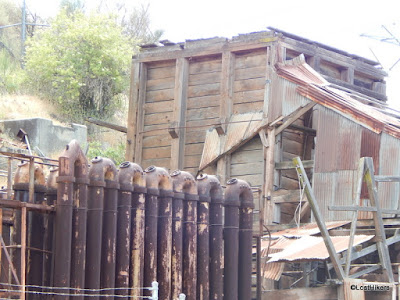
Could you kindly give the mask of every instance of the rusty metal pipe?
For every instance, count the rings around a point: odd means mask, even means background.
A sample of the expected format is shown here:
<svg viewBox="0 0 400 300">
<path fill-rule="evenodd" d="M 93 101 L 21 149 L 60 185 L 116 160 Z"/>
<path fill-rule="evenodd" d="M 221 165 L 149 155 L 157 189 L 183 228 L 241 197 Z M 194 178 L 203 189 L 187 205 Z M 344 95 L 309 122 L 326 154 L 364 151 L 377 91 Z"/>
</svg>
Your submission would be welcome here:
<svg viewBox="0 0 400 300">
<path fill-rule="evenodd" d="M 171 242 L 166 240 L 169 239 L 163 235 L 168 235 L 168 232 L 163 232 L 159 231 L 162 236 L 158 237 L 159 198 L 160 192 L 163 189 L 163 198 L 167 195 L 167 191 L 172 189 L 172 185 L 170 177 L 168 173 L 165 169 L 152 166 L 145 170 L 146 174 L 146 183 L 147 193 L 146 197 L 145 236 L 145 248 L 144 271 L 144 286 L 150 286 L 153 281 L 160 280 L 160 295 L 168 294 L 170 288 L 168 274 L 170 271 L 170 264 Z M 168 242 L 159 249 L 158 242 L 160 238 L 163 242 Z M 163 277 L 157 275 L 159 273 L 164 273 Z M 165 209 L 165 203 L 163 203 L 162 209 Z M 171 230 L 167 225 L 166 231 Z"/>
<path fill-rule="evenodd" d="M 77 141 L 73 140 L 67 145 L 65 150 L 59 158 L 59 175 L 57 178 L 57 196 L 55 226 L 55 236 L 54 269 L 54 286 L 59 287 L 71 287 L 71 267 L 72 255 L 71 251 L 72 241 L 73 217 L 74 191 L 74 183 L 77 177 L 84 177 L 88 174 L 86 158 Z M 54 299 L 69 299 L 69 296 L 57 295 Z M 69 290 L 59 290 L 60 293 L 65 293 Z"/>
<path fill-rule="evenodd" d="M 183 284 L 182 289 L 188 300 L 196 300 L 197 294 L 197 203 L 199 199 L 197 185 L 193 176 L 187 172 L 177 170 L 172 173 L 171 176 L 173 178 L 174 192 L 184 192 L 183 213 L 183 226 L 182 231 L 183 235 L 182 252 L 183 259 L 182 268 L 183 272 L 182 277 Z"/>
<path fill-rule="evenodd" d="M 223 298 L 223 240 L 222 215 L 223 193 L 220 183 L 216 176 L 202 174 L 197 178 L 200 201 L 201 202 L 203 197 L 204 201 L 211 200 L 209 212 L 209 246 L 208 250 L 209 260 L 209 273 L 208 277 L 209 285 L 209 299 L 216 300 Z M 198 266 L 199 272 L 204 264 L 205 258 L 201 258 L 202 252 L 199 250 Z M 198 276 L 199 280 L 198 286 L 203 285 L 201 276 Z M 200 238 L 201 235 L 199 233 L 199 244 L 198 249 L 202 248 Z M 206 258 L 207 253 L 203 254 Z"/>
<path fill-rule="evenodd" d="M 44 254 L 43 282 L 43 286 L 51 286 L 52 282 L 52 275 L 53 257 L 52 253 L 54 249 L 53 239 L 54 231 L 54 222 L 55 218 L 54 214 L 46 214 L 44 217 L 44 225 L 45 229 L 44 236 L 44 250 L 47 250 Z M 55 204 L 57 199 L 57 184 L 56 180 L 58 176 L 58 168 L 52 168 L 48 177 L 46 185 L 47 186 L 46 197 L 46 203 L 50 206 Z"/>
<path fill-rule="evenodd" d="M 72 230 L 73 232 L 71 258 L 71 287 L 75 289 L 71 291 L 74 294 L 79 294 L 79 296 L 74 296 L 73 299 L 83 299 L 82 293 L 79 289 L 83 289 L 85 285 L 86 245 L 87 221 L 87 209 L 88 187 L 89 182 L 88 173 L 88 163 L 86 157 L 82 154 L 82 158 L 74 163 L 74 167 L 75 181 L 73 185 L 73 226 Z"/>
<path fill-rule="evenodd" d="M 86 288 L 92 289 L 107 288 L 113 289 L 115 285 L 115 258 L 117 201 L 117 190 L 119 186 L 117 179 L 117 170 L 114 164 L 111 160 L 106 158 L 97 157 L 92 160 L 92 165 L 89 171 L 89 177 L 90 181 L 89 188 L 88 211 L 87 230 L 86 280 Z M 107 290 L 102 294 L 113 294 L 113 290 Z M 98 296 L 92 298 L 98 299 Z"/>
<path fill-rule="evenodd" d="M 18 244 L 22 244 L 21 235 L 21 230 L 26 230 L 28 233 L 27 269 L 26 276 L 26 282 L 30 285 L 42 285 L 43 267 L 43 253 L 39 250 L 43 250 L 43 230 L 44 232 L 43 214 L 36 212 L 29 212 L 27 216 L 27 228 L 21 228 L 21 213 L 19 210 L 16 214 L 14 225 L 14 242 Z M 45 179 L 42 167 L 37 165 L 31 166 L 27 163 L 23 163 L 18 166 L 14 181 L 15 199 L 24 202 L 28 202 L 30 197 L 29 196 L 30 176 L 35 176 L 31 182 L 33 185 L 33 197 L 32 199 L 35 204 L 43 204 L 44 200 L 45 184 Z M 15 262 L 17 272 L 20 272 L 20 249 L 14 252 L 13 259 Z M 39 299 L 38 294 L 33 294 L 29 299 Z M 32 249 L 37 249 L 37 251 Z"/>
<path fill-rule="evenodd" d="M 133 184 L 132 205 L 131 216 L 132 214 L 131 231 L 130 275 L 129 282 L 129 286 L 132 288 L 130 296 L 134 299 L 138 298 L 143 296 L 143 289 L 142 291 L 144 276 L 143 278 L 144 268 L 144 249 L 145 227 L 145 193 L 147 192 L 145 174 L 140 166 L 136 164 L 131 164 L 133 169 L 133 179 L 132 177 Z"/>
<path fill-rule="evenodd" d="M 225 267 L 226 287 L 225 291 L 233 294 L 224 294 L 227 299 L 237 299 L 242 300 L 251 299 L 251 284 L 252 262 L 252 242 L 253 210 L 254 206 L 252 190 L 247 182 L 233 178 L 228 181 L 225 196 L 226 215 L 225 230 Z M 233 276 L 228 272 L 232 272 Z"/>
<path fill-rule="evenodd" d="M 183 255 L 182 251 L 183 243 L 183 232 L 182 228 L 183 216 L 183 203 L 184 195 L 180 182 L 172 177 L 173 181 L 173 186 L 174 194 L 172 206 L 172 250 L 171 271 L 172 299 L 177 299 L 182 292 L 182 285 L 183 287 L 182 278 L 182 271 Z"/>
<path fill-rule="evenodd" d="M 130 237 L 131 231 L 131 211 L 132 205 L 131 201 L 133 189 L 133 176 L 134 172 L 130 162 L 124 162 L 119 166 L 120 168 L 118 175 L 118 180 L 120 187 L 118 194 L 118 207 L 117 230 L 116 253 L 116 277 L 115 286 L 117 289 L 115 294 L 128 296 L 130 264 L 130 245 L 131 241 Z"/>
<path fill-rule="evenodd" d="M 224 236 L 224 279 L 224 299 L 228 300 L 238 300 L 238 275 L 239 253 L 239 208 L 240 204 L 239 195 L 239 185 L 237 185 L 238 179 L 230 179 L 227 183 L 227 187 L 225 193 L 225 213 Z"/>
<path fill-rule="evenodd" d="M 253 227 L 253 211 L 254 207 L 253 194 L 250 185 L 246 181 L 238 180 L 237 185 L 239 185 L 240 212 L 239 233 L 239 273 L 238 294 L 239 300 L 251 299 L 251 293 L 252 257 L 252 249 Z"/>
<path fill-rule="evenodd" d="M 157 262 L 157 270 L 158 268 L 157 280 L 159 283 L 159 293 L 162 299 L 171 299 L 171 266 L 172 244 L 172 199 L 173 195 L 171 178 L 165 169 L 160 168 L 158 173 L 162 174 L 160 178 L 161 178 L 159 185 L 159 218 L 158 222 L 157 245 L 158 249 L 157 250 L 158 255 Z"/>
</svg>

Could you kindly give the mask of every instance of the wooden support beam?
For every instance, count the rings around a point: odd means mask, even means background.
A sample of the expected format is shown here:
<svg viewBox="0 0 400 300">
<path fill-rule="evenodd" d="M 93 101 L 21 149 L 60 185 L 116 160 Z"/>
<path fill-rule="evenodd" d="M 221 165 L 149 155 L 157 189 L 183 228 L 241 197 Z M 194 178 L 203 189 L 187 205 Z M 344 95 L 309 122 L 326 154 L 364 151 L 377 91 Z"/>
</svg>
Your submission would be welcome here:
<svg viewBox="0 0 400 300">
<path fill-rule="evenodd" d="M 137 61 L 133 61 L 131 71 L 131 81 L 129 97 L 128 117 L 127 124 L 127 141 L 125 157 L 125 161 L 134 161 L 134 157 L 136 142 L 137 126 L 138 106 L 139 102 L 140 76 L 140 68 L 141 64 Z"/>
<path fill-rule="evenodd" d="M 350 275 L 349 277 L 352 278 L 357 278 L 364 275 L 375 271 L 381 269 L 381 265 L 374 265 L 376 266 L 371 266 L 365 269 Z"/>
<path fill-rule="evenodd" d="M 30 203 L 34 203 L 34 185 L 35 179 L 34 181 L 35 165 L 35 161 L 33 157 L 30 158 L 29 167 L 29 197 L 28 202 Z"/>
<path fill-rule="evenodd" d="M 147 65 L 143 63 L 139 63 L 139 70 L 140 74 L 139 79 L 139 88 L 137 96 L 136 116 L 135 137 L 136 135 L 135 142 L 135 148 L 133 156 L 133 161 L 141 165 L 142 163 L 142 151 L 144 124 L 145 112 L 144 105 L 146 100 L 147 78 Z"/>
<path fill-rule="evenodd" d="M 275 169 L 278 170 L 284 170 L 295 169 L 295 168 L 292 161 L 281 161 L 283 162 L 279 162 L 275 163 Z M 309 168 L 313 168 L 314 166 L 314 161 L 312 160 L 306 160 L 302 162 L 305 169 Z"/>
<path fill-rule="evenodd" d="M 11 274 L 12 274 L 16 284 L 19 285 L 20 285 L 20 281 L 19 280 L 14 266 L 12 262 L 12 260 L 9 254 L 3 238 L 1 234 L 0 236 L 0 251 L 4 251 L 6 258 L 8 262 L 9 266 L 11 270 Z"/>
<path fill-rule="evenodd" d="M 221 99 L 220 106 L 221 128 L 217 130 L 218 133 L 222 139 L 225 137 L 220 134 L 227 131 L 227 124 L 232 114 L 233 108 L 233 92 L 235 56 L 233 52 L 227 51 L 222 52 L 222 61 L 221 84 L 220 92 L 221 94 Z M 226 154 L 218 160 L 217 165 L 217 173 L 220 177 L 221 182 L 224 183 L 229 179 L 231 171 L 230 168 L 231 154 Z M 225 144 L 221 143 L 221 147 Z M 223 152 L 221 148 L 221 154 Z"/>
<path fill-rule="evenodd" d="M 25 206 L 28 210 L 32 210 L 44 212 L 52 212 L 56 209 L 52 206 L 50 206 L 42 204 L 38 204 L 13 200 L 7 199 L 0 199 L 0 206 L 10 208 L 17 209 L 21 209 Z"/>
<path fill-rule="evenodd" d="M 21 272 L 20 276 L 21 288 L 21 297 L 20 299 L 24 300 L 25 298 L 26 272 L 26 247 L 27 235 L 26 237 L 27 232 L 27 228 L 26 224 L 27 218 L 27 211 L 26 207 L 22 207 L 21 220 L 21 257 L 20 255 L 21 263 Z"/>
<path fill-rule="evenodd" d="M 376 175 L 375 177 L 375 181 L 378 182 L 400 182 L 400 176 L 390 176 Z"/>
<path fill-rule="evenodd" d="M 280 133 L 298 119 L 314 107 L 317 103 L 311 101 L 306 105 L 304 107 L 300 107 L 297 109 L 292 113 L 286 117 L 284 119 L 282 125 L 280 125 L 277 129 L 276 127 L 275 134 L 277 135 Z"/>
<path fill-rule="evenodd" d="M 300 158 L 296 156 L 293 161 L 297 171 L 300 176 L 302 185 L 305 190 L 310 206 L 317 224 L 319 228 L 331 260 L 338 278 L 341 282 L 345 276 L 344 275 L 343 269 L 339 263 L 339 258 L 334 247 L 325 224 L 324 218 L 320 211 L 319 206 L 312 189 L 306 173 Z"/>
<path fill-rule="evenodd" d="M 7 199 L 11 199 L 12 193 L 12 177 L 13 179 L 12 172 L 12 165 L 13 159 L 12 157 L 8 157 L 8 161 L 7 176 Z"/>
<path fill-rule="evenodd" d="M 268 147 L 264 147 L 264 158 L 265 162 L 264 171 L 264 176 L 265 180 L 264 185 L 264 195 L 265 199 L 264 203 L 265 215 L 264 219 L 268 225 L 274 221 L 277 221 L 274 215 L 274 204 L 272 201 L 272 195 L 274 182 L 275 152 L 275 136 L 276 136 L 274 127 L 270 128 L 270 126 L 266 131 L 262 130 L 266 135 Z"/>
<path fill-rule="evenodd" d="M 177 137 L 171 141 L 171 170 L 179 169 L 183 169 L 184 157 L 185 133 L 186 112 L 187 100 L 187 94 L 189 71 L 189 63 L 188 59 L 184 58 L 179 58 L 176 60 L 175 79 L 174 100 L 173 115 L 173 119 L 177 127 L 175 130 Z"/>
<path fill-rule="evenodd" d="M 371 206 L 375 206 L 378 211 L 374 212 L 373 211 L 374 223 L 376 231 L 377 246 L 380 259 L 382 266 L 383 272 L 387 277 L 389 282 L 394 282 L 394 278 L 387 244 L 386 240 L 386 236 L 382 220 L 382 213 L 380 207 L 374 175 L 374 169 L 373 162 L 371 157 L 364 158 L 366 171 L 364 177 L 367 184 L 368 190 Z"/>
<path fill-rule="evenodd" d="M 120 132 L 127 133 L 127 127 L 123 126 L 100 120 L 90 117 L 86 118 L 86 120 L 87 122 L 92 123 L 99 126 L 104 127 L 115 130 Z M 129 115 L 128 118 L 129 120 Z"/>
</svg>

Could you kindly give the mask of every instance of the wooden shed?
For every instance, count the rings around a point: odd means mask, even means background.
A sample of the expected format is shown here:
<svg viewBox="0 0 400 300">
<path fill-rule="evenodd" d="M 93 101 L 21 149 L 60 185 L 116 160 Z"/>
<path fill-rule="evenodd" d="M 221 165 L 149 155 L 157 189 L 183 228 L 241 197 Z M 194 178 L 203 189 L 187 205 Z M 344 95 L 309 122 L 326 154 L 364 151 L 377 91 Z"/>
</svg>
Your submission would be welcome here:
<svg viewBox="0 0 400 300">
<path fill-rule="evenodd" d="M 299 200 L 297 173 L 292 167 L 291 158 L 298 156 L 304 161 L 326 221 L 348 219 L 349 213 L 328 211 L 328 205 L 351 203 L 359 157 L 372 156 L 377 174 L 394 174 L 399 172 L 400 132 L 396 113 L 386 106 L 385 73 L 376 62 L 271 28 L 267 31 L 240 35 L 231 39 L 219 38 L 192 40 L 176 44 L 165 40 L 162 45 L 144 45 L 139 55 L 133 58 L 126 158 L 144 166 L 157 165 L 171 170 L 180 169 L 188 171 L 195 175 L 201 172 L 217 174 L 223 182 L 232 177 L 247 180 L 259 192 L 258 199 L 264 199 L 266 224 L 291 222 Z M 384 208 L 397 208 L 400 194 L 400 184 L 379 183 L 379 190 Z M 304 218 L 310 217 L 304 211 Z"/>
</svg>

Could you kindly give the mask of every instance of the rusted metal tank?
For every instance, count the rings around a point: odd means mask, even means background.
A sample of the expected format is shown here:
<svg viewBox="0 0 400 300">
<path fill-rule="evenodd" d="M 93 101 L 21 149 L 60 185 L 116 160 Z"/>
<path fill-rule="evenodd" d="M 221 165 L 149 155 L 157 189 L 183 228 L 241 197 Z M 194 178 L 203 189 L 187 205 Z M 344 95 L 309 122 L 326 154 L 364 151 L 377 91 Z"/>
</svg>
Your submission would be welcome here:
<svg viewBox="0 0 400 300">
<path fill-rule="evenodd" d="M 86 254 L 86 243 L 87 221 L 87 209 L 88 187 L 89 182 L 88 173 L 88 163 L 86 158 L 84 155 L 81 159 L 76 161 L 74 165 L 75 173 L 75 181 L 73 185 L 73 214 L 71 256 L 71 287 L 73 288 L 70 293 L 78 295 L 72 299 L 83 299 L 83 292 L 79 290 L 85 288 L 85 276 Z"/>
<path fill-rule="evenodd" d="M 223 193 L 219 180 L 215 176 L 203 174 L 197 177 L 198 191 L 200 199 L 199 205 L 198 252 L 198 297 L 201 299 L 208 299 L 217 300 L 223 298 L 223 234 L 222 215 Z M 205 216 L 207 212 L 206 203 L 210 202 L 208 230 L 207 229 L 207 220 Z M 209 263 L 209 271 L 207 275 L 204 266 Z M 209 238 L 208 247 L 202 246 L 207 244 L 206 236 Z M 207 295 L 207 279 L 209 283 L 209 292 Z M 205 230 L 200 230 L 202 226 Z M 200 273 L 206 273 L 201 276 Z"/>
<path fill-rule="evenodd" d="M 130 273 L 129 286 L 132 288 L 131 295 L 133 299 L 142 297 L 143 293 L 142 286 L 143 288 L 144 258 L 144 247 L 145 225 L 145 193 L 147 192 L 145 174 L 140 166 L 136 164 L 132 164 L 133 168 L 133 184 L 132 205 L 131 216 L 132 214 L 131 231 L 131 244 L 130 267 Z"/>
<path fill-rule="evenodd" d="M 253 194 L 250 186 L 246 181 L 238 180 L 239 190 L 240 207 L 239 238 L 239 275 L 238 294 L 239 300 L 251 299 L 251 286 L 252 264 L 252 253 L 253 223 L 253 211 L 254 207 Z"/>
<path fill-rule="evenodd" d="M 247 182 L 233 178 L 228 181 L 225 193 L 225 227 L 224 231 L 225 249 L 224 278 L 224 299 L 241 300 L 251 299 L 252 244 L 252 231 L 253 195 L 250 187 Z"/>
<path fill-rule="evenodd" d="M 224 204 L 225 208 L 224 241 L 224 299 L 228 300 L 238 300 L 238 274 L 239 252 L 239 209 L 240 205 L 239 194 L 239 187 L 237 179 L 230 179 L 227 183 L 227 187 L 225 193 L 225 200 Z"/>
<path fill-rule="evenodd" d="M 102 294 L 107 295 L 114 295 L 116 263 L 116 246 L 117 224 L 118 191 L 119 187 L 118 178 L 118 172 L 116 166 L 110 159 L 102 158 L 101 164 L 103 165 L 105 186 L 104 191 L 103 231 L 102 236 L 101 263 L 101 288 L 106 290 L 102 291 Z M 101 299 L 114 299 L 114 296 L 106 296 Z"/>
<path fill-rule="evenodd" d="M 43 232 L 44 230 L 43 215 L 37 212 L 29 211 L 27 215 L 26 226 L 27 245 L 28 247 L 27 253 L 26 274 L 26 281 L 28 285 L 42 285 L 43 267 Z M 23 162 L 18 165 L 14 180 L 13 188 L 15 193 L 15 199 L 24 202 L 29 202 L 29 186 L 30 168 L 29 163 Z M 38 165 L 34 165 L 34 192 L 33 203 L 38 204 L 44 204 L 45 180 L 42 167 Z M 13 242 L 19 245 L 22 245 L 21 234 L 21 211 L 15 211 L 13 238 Z M 13 252 L 13 263 L 19 275 L 21 271 L 21 250 L 16 248 Z M 39 299 L 38 294 L 33 294 L 29 299 Z"/>
<path fill-rule="evenodd" d="M 71 272 L 73 276 L 74 287 L 79 288 L 83 288 L 84 272 L 85 269 L 84 260 L 78 258 L 86 255 L 81 251 L 85 247 L 78 247 L 74 255 L 74 261 L 72 264 L 72 256 L 71 249 L 75 251 L 72 247 L 72 231 L 80 230 L 73 225 L 73 214 L 75 182 L 77 178 L 85 178 L 88 174 L 88 167 L 87 160 L 77 141 L 73 139 L 66 147 L 64 151 L 59 158 L 59 174 L 57 178 L 57 199 L 55 225 L 55 235 L 54 268 L 54 286 L 59 287 L 71 287 Z M 63 295 L 56 295 L 54 299 L 69 299 L 69 296 Z M 64 294 L 67 290 L 64 289 L 57 291 Z M 73 272 L 70 271 L 73 264 Z"/>
<path fill-rule="evenodd" d="M 151 166 L 145 170 L 146 174 L 146 186 L 147 190 L 146 205 L 146 220 L 145 243 L 144 281 L 144 286 L 151 286 L 151 282 L 155 281 L 159 281 L 160 296 L 164 299 L 169 299 L 171 291 L 171 251 L 172 244 L 171 240 L 172 236 L 172 213 L 171 209 L 172 203 L 172 184 L 171 179 L 167 171 L 163 168 Z M 146 261 L 146 254 L 150 261 Z"/>
<path fill-rule="evenodd" d="M 143 171 L 141 167 L 130 162 L 125 162 L 120 165 L 120 170 L 118 174 L 118 179 L 120 186 L 118 197 L 118 208 L 117 231 L 116 265 L 116 294 L 128 296 L 129 294 L 130 261 L 131 253 L 131 231 L 132 217 L 131 213 L 132 209 L 132 194 L 134 190 L 134 182 L 136 177 L 143 177 Z"/>
<path fill-rule="evenodd" d="M 45 227 L 44 236 L 44 250 L 46 251 L 44 254 L 43 282 L 43 286 L 51 286 L 52 259 L 52 252 L 54 248 L 53 242 L 54 228 L 54 214 L 45 214 L 44 217 L 44 229 Z M 46 186 L 47 187 L 46 194 L 46 204 L 50 206 L 55 205 L 57 198 L 57 184 L 56 180 L 58 176 L 58 168 L 52 168 L 49 175 L 47 179 Z"/>
<path fill-rule="evenodd" d="M 197 288 L 197 203 L 199 199 L 196 181 L 190 173 L 177 170 L 172 173 L 171 176 L 173 178 L 174 192 L 184 192 L 183 211 L 183 221 L 182 234 L 183 238 L 182 249 L 182 277 L 183 281 L 182 288 L 183 292 L 189 300 L 196 300 Z"/>
<path fill-rule="evenodd" d="M 115 247 L 116 215 L 117 191 L 118 186 L 117 177 L 117 171 L 113 162 L 106 158 L 97 157 L 92 160 L 92 164 L 89 171 L 89 193 L 88 204 L 87 227 L 87 244 L 86 267 L 86 288 L 91 289 L 97 289 L 107 287 L 113 288 L 115 284 Z M 108 210 L 108 215 L 104 214 L 104 210 Z M 91 298 L 98 299 L 98 296 L 91 296 Z M 114 237 L 106 238 L 114 234 Z M 93 294 L 99 294 L 99 292 L 93 292 Z"/>
</svg>

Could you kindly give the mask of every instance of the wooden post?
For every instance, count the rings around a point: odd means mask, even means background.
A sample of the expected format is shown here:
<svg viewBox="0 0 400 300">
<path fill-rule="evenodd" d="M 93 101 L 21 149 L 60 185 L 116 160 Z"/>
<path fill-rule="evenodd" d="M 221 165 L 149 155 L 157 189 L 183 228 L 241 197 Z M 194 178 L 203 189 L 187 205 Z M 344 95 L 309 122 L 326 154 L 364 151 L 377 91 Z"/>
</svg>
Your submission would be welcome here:
<svg viewBox="0 0 400 300">
<path fill-rule="evenodd" d="M 189 66 L 189 61 L 185 58 L 178 58 L 176 61 L 175 82 L 174 97 L 174 104 L 173 111 L 174 115 L 173 119 L 178 128 L 176 130 L 177 134 L 177 138 L 172 139 L 171 144 L 171 170 L 179 169 L 183 169 L 184 165 L 185 128 L 184 128 L 186 121 L 187 90 L 188 86 Z"/>
<path fill-rule="evenodd" d="M 9 156 L 8 161 L 7 179 L 7 199 L 11 199 L 12 193 L 12 166 L 13 158 Z"/>
<path fill-rule="evenodd" d="M 332 262 L 334 268 L 337 275 L 338 279 L 342 281 L 345 278 L 342 266 L 340 264 L 339 258 L 331 240 L 327 229 L 325 223 L 323 216 L 320 212 L 319 206 L 312 189 L 306 173 L 300 158 L 297 157 L 293 159 L 293 163 L 296 167 L 296 169 L 301 178 L 301 183 L 305 190 L 306 194 L 317 224 L 319 228 L 325 244 Z"/>
<path fill-rule="evenodd" d="M 267 145 L 264 145 L 264 158 L 265 162 L 264 171 L 264 200 L 265 198 L 264 204 L 264 208 L 265 214 L 264 219 L 267 224 L 271 224 L 274 218 L 273 217 L 274 213 L 274 209 L 272 201 L 272 194 L 274 182 L 275 158 L 275 127 L 268 127 L 266 135 L 267 141 Z"/>
<path fill-rule="evenodd" d="M 127 126 L 127 141 L 125 159 L 128 161 L 134 161 L 134 155 L 136 143 L 137 125 L 137 118 L 139 97 L 139 93 L 140 69 L 140 65 L 137 61 L 133 61 L 131 72 L 131 81 L 129 99 L 128 117 Z"/>
<path fill-rule="evenodd" d="M 375 180 L 374 175 L 374 169 L 373 162 L 371 157 L 366 157 L 364 167 L 365 165 L 366 171 L 364 177 L 367 184 L 370 201 L 372 207 L 376 207 L 376 211 L 373 212 L 374 220 L 374 225 L 376 233 L 376 240 L 378 252 L 382 266 L 383 273 L 386 275 L 389 282 L 392 283 L 394 282 L 393 272 L 392 270 L 386 237 L 382 219 L 382 214 L 379 201 L 378 200 L 377 189 Z"/>
<path fill-rule="evenodd" d="M 346 257 L 345 272 L 346 277 L 349 276 L 350 267 L 352 250 L 354 241 L 354 238 L 357 226 L 358 211 L 357 210 L 353 212 L 353 213 L 351 225 L 349 242 L 348 249 L 346 253 Z M 358 168 L 358 172 L 357 189 L 355 197 L 353 202 L 355 206 L 358 206 L 359 204 L 361 192 L 363 179 L 365 171 L 364 170 L 364 158 L 361 158 L 360 161 Z"/>
<path fill-rule="evenodd" d="M 26 276 L 25 278 L 26 270 L 26 234 L 27 228 L 26 224 L 27 214 L 27 210 L 26 206 L 23 206 L 21 210 L 21 275 L 20 273 L 21 281 L 20 279 L 21 285 L 21 299 L 25 300 L 25 294 Z"/>
<path fill-rule="evenodd" d="M 28 201 L 29 203 L 33 203 L 34 201 L 34 174 L 35 170 L 34 157 L 30 157 L 29 168 L 29 197 Z"/>
<path fill-rule="evenodd" d="M 143 63 L 140 63 L 140 68 L 139 72 L 140 72 L 138 97 L 137 101 L 136 114 L 136 125 L 135 132 L 136 136 L 135 141 L 135 151 L 133 156 L 133 160 L 140 165 L 142 162 L 142 147 L 143 139 L 144 123 L 145 111 L 144 107 L 146 96 L 147 71 L 147 66 Z"/>
<path fill-rule="evenodd" d="M 234 53 L 225 50 L 222 54 L 222 68 L 221 91 L 220 113 L 221 119 L 221 126 L 226 133 L 228 122 L 232 114 L 233 106 L 233 99 L 232 101 L 233 94 L 234 72 L 235 57 Z M 230 166 L 231 154 L 226 154 L 218 160 L 217 165 L 217 174 L 220 175 L 220 180 L 222 184 L 226 183 L 230 176 Z M 225 143 L 220 143 L 223 145 Z"/>
</svg>

